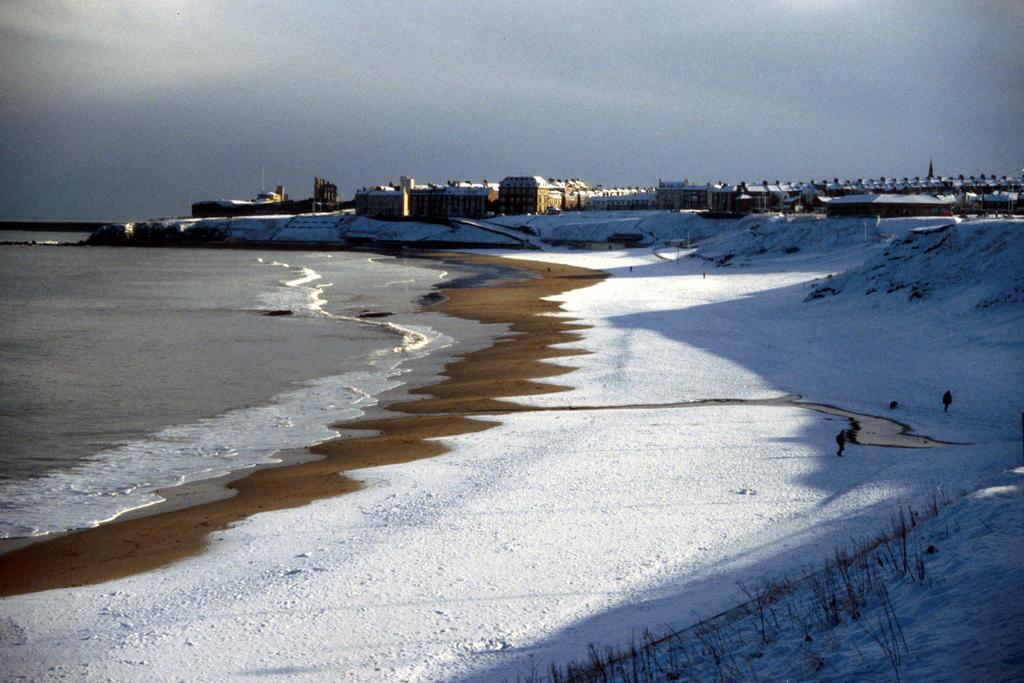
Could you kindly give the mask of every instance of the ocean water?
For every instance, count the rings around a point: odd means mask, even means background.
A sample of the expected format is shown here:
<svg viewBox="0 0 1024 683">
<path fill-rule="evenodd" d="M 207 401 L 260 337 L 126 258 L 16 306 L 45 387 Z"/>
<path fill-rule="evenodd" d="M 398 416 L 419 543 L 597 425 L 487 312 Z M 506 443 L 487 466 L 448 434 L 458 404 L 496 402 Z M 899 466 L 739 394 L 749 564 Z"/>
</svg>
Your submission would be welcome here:
<svg viewBox="0 0 1024 683">
<path fill-rule="evenodd" d="M 417 321 L 417 299 L 450 276 L 437 263 L 351 252 L 275 251 L 28 246 L 0 246 L 0 537 L 21 537 L 92 526 L 129 510 L 160 502 L 153 490 L 271 461 L 280 449 L 308 445 L 334 436 L 327 424 L 360 416 L 382 391 L 399 385 L 410 360 L 446 347 L 453 339 Z M 293 310 L 292 316 L 267 316 L 267 310 Z M 394 314 L 386 317 L 359 318 L 365 312 Z"/>
</svg>

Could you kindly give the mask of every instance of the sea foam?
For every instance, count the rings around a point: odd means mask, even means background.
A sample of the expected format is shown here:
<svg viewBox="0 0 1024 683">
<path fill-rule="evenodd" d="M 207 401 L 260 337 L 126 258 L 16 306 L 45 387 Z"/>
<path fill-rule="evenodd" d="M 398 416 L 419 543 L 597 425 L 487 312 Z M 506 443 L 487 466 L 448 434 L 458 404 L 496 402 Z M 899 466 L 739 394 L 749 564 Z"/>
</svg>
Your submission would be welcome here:
<svg viewBox="0 0 1024 683">
<path fill-rule="evenodd" d="M 0 538 L 31 536 L 98 525 L 131 510 L 161 502 L 155 490 L 277 461 L 276 454 L 282 449 L 302 447 L 331 438 L 338 433 L 326 425 L 359 417 L 367 407 L 377 404 L 376 394 L 399 385 L 399 360 L 377 359 L 366 370 L 317 379 L 306 383 L 302 388 L 277 395 L 269 404 L 237 410 L 191 424 L 169 427 L 147 437 L 99 453 L 76 468 L 5 484 L 0 510 Z"/>
<path fill-rule="evenodd" d="M 40 476 L 4 482 L 0 499 L 0 538 L 28 537 L 94 526 L 134 510 L 162 502 L 157 490 L 274 462 L 280 450 L 302 447 L 330 439 L 338 433 L 327 425 L 360 417 L 381 392 L 401 385 L 402 363 L 408 359 L 451 344 L 452 339 L 426 326 L 402 325 L 327 312 L 325 290 L 330 287 L 316 270 L 275 261 L 269 264 L 259 260 L 260 265 L 287 269 L 295 276 L 281 281 L 281 286 L 258 297 L 262 308 L 291 310 L 299 316 L 334 320 L 341 324 L 370 325 L 401 337 L 401 344 L 388 352 L 383 350 L 362 369 L 308 381 L 298 388 L 278 394 L 262 405 L 233 410 L 188 424 L 167 427 L 151 435 L 100 452 L 70 469 L 52 471 Z"/>
</svg>

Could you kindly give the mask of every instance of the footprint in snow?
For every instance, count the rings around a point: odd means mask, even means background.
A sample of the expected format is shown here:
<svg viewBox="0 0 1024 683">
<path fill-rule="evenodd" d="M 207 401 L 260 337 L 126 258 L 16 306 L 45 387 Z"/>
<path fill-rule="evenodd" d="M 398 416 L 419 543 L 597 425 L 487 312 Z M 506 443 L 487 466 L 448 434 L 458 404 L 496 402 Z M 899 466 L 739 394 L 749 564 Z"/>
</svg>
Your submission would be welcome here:
<svg viewBox="0 0 1024 683">
<path fill-rule="evenodd" d="M 503 638 L 490 638 L 477 641 L 473 643 L 469 644 L 469 650 L 476 652 L 483 652 L 504 650 L 510 648 L 511 644 Z"/>
<path fill-rule="evenodd" d="M 28 641 L 27 635 L 24 629 L 11 618 L 0 619 L 0 645 L 25 645 Z"/>
</svg>

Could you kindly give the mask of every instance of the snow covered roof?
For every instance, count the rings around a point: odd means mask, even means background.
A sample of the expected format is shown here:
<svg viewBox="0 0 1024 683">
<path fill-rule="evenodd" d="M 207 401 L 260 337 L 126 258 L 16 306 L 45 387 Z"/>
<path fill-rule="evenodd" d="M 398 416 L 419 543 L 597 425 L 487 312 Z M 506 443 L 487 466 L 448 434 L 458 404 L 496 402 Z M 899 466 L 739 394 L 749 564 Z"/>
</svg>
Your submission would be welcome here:
<svg viewBox="0 0 1024 683">
<path fill-rule="evenodd" d="M 412 194 L 416 195 L 431 194 L 436 195 L 440 194 L 447 195 L 476 196 L 487 196 L 490 192 L 492 188 L 486 186 L 461 183 L 454 185 L 439 185 L 417 186 L 412 190 Z"/>
<path fill-rule="evenodd" d="M 508 176 L 500 182 L 501 186 L 510 187 L 525 187 L 548 188 L 552 187 L 542 176 Z"/>
<path fill-rule="evenodd" d="M 453 195 L 488 195 L 491 190 L 489 187 L 481 186 L 455 186 L 451 187 L 447 187 L 445 193 Z"/>
<path fill-rule="evenodd" d="M 656 200 L 656 194 L 648 192 L 632 192 L 630 193 L 618 193 L 595 195 L 591 195 L 591 201 L 596 203 L 607 202 L 638 200 Z"/>
<path fill-rule="evenodd" d="M 356 192 L 356 194 L 371 195 L 393 195 L 401 192 L 400 188 L 388 186 L 377 186 L 370 188 L 364 188 Z"/>
<path fill-rule="evenodd" d="M 254 202 L 247 200 L 222 199 L 218 200 L 211 200 L 200 202 L 202 204 L 213 204 L 222 207 L 229 208 L 239 206 L 245 206 L 252 205 Z"/>
<path fill-rule="evenodd" d="M 591 197 L 606 196 L 634 195 L 638 193 L 654 193 L 654 188 L 630 187 L 610 187 L 608 188 L 599 188 L 585 191 L 580 193 Z"/>
<path fill-rule="evenodd" d="M 686 190 L 699 191 L 704 190 L 715 189 L 717 186 L 710 183 L 700 184 L 695 184 L 686 182 L 668 181 L 660 181 L 657 189 Z"/>
<path fill-rule="evenodd" d="M 832 198 L 829 203 L 833 205 L 866 204 L 905 204 L 928 205 L 944 205 L 952 203 L 952 198 L 941 198 L 931 195 L 905 195 L 883 194 L 859 194 Z"/>
<path fill-rule="evenodd" d="M 985 194 L 981 197 L 985 202 L 994 203 L 1005 203 L 1011 201 L 1018 201 L 1019 194 L 1015 192 L 1011 192 L 1009 193 L 995 193 Z"/>
</svg>

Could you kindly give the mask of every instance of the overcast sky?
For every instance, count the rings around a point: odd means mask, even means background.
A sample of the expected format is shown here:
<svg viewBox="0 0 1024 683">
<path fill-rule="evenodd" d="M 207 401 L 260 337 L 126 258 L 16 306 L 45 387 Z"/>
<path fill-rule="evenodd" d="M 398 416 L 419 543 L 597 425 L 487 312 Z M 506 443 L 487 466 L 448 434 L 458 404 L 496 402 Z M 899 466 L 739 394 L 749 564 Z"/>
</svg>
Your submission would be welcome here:
<svg viewBox="0 0 1024 683">
<path fill-rule="evenodd" d="M 260 190 L 262 166 L 268 188 L 281 182 L 293 197 L 310 197 L 314 174 L 333 180 L 346 199 L 361 185 L 386 183 L 404 174 L 435 183 L 454 178 L 499 180 L 506 175 L 571 176 L 602 184 L 654 184 L 660 179 L 749 181 L 925 175 L 931 157 L 939 174 L 1017 174 L 1024 165 L 1024 3 L 1015 1 L 847 2 L 800 0 L 749 2 L 427 2 L 113 2 L 6 0 L 0 3 L 0 218 L 106 220 L 186 215 L 193 200 L 250 197 Z"/>
</svg>

